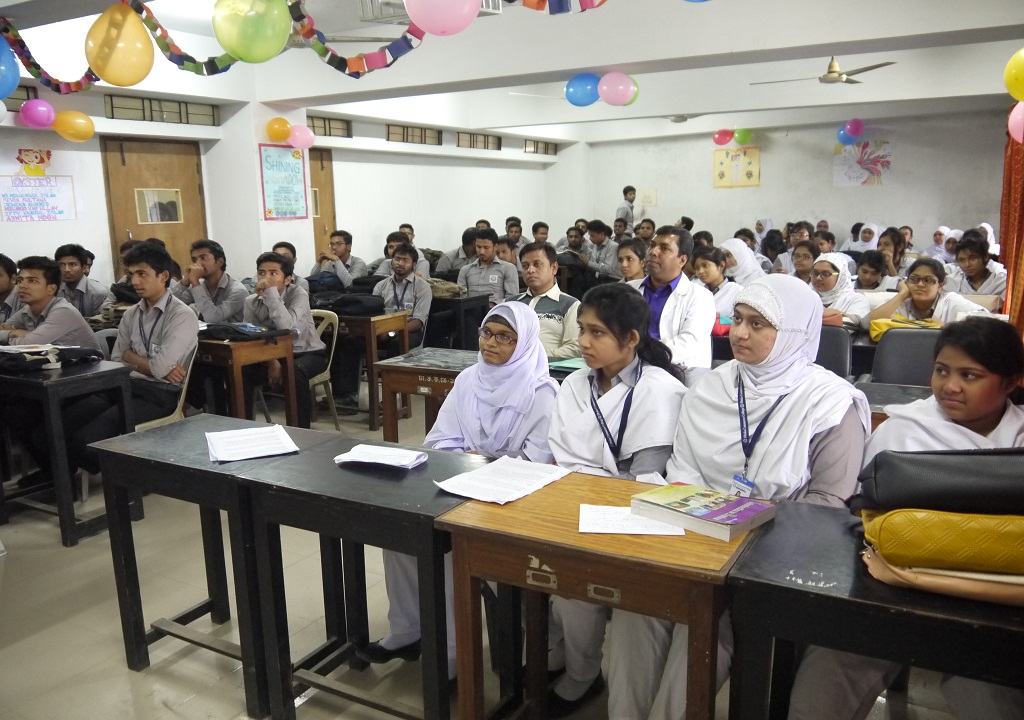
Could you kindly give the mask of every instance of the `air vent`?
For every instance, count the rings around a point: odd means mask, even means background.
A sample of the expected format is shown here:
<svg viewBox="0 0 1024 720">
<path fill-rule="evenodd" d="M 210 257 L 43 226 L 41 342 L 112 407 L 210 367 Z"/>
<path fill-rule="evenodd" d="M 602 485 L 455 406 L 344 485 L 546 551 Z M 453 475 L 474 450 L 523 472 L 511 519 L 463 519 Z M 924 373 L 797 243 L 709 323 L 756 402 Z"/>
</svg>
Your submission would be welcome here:
<svg viewBox="0 0 1024 720">
<path fill-rule="evenodd" d="M 360 0 L 360 13 L 362 21 L 368 23 L 377 23 L 403 25 L 408 25 L 410 21 L 403 0 Z M 501 11 L 502 0 L 482 0 L 482 5 L 479 16 L 494 15 L 500 15 Z"/>
</svg>

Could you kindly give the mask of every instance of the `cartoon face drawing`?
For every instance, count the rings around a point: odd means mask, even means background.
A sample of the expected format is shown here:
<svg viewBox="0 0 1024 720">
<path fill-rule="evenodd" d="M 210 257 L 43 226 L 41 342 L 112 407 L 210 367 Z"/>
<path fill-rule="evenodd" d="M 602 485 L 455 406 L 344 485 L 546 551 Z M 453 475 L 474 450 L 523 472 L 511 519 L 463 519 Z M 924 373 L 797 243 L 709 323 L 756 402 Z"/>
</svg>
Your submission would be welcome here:
<svg viewBox="0 0 1024 720">
<path fill-rule="evenodd" d="M 50 164 L 51 151 L 47 150 L 31 148 L 23 148 L 18 151 L 16 159 L 21 164 L 20 173 L 24 175 L 37 176 L 41 176 L 45 175 L 45 170 Z"/>
</svg>

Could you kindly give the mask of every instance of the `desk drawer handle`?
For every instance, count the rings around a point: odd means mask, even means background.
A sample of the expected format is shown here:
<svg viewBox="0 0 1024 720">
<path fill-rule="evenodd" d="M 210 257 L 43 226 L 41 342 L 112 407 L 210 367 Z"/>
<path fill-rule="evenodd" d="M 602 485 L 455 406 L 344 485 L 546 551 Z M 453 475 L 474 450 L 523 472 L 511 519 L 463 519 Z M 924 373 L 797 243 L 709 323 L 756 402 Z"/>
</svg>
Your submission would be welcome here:
<svg viewBox="0 0 1024 720">
<path fill-rule="evenodd" d="M 588 583 L 587 594 L 589 598 L 603 602 L 618 604 L 621 602 L 621 591 L 616 588 Z"/>
<path fill-rule="evenodd" d="M 527 584 L 541 587 L 552 590 L 557 589 L 558 583 L 556 574 L 533 569 L 527 569 L 526 574 L 526 578 Z"/>
</svg>

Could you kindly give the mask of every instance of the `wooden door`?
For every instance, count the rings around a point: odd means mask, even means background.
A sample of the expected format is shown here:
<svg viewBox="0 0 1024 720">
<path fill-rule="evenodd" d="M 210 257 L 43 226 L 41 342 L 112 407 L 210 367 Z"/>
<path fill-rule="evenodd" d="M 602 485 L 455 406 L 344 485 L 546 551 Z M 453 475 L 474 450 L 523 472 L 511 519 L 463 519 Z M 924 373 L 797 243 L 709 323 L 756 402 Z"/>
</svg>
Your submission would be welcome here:
<svg viewBox="0 0 1024 720">
<path fill-rule="evenodd" d="M 200 151 L 197 143 L 168 141 L 104 138 L 102 146 L 107 189 L 114 276 L 119 278 L 124 271 L 119 267 L 119 245 L 130 238 L 142 240 L 153 237 L 163 240 L 169 252 L 184 270 L 191 262 L 189 248 L 195 240 L 207 237 L 206 222 Z"/>
<path fill-rule="evenodd" d="M 314 238 L 314 257 L 318 257 L 319 253 L 327 249 L 330 233 L 337 229 L 334 196 L 332 153 L 330 149 L 311 148 L 309 152 L 311 195 L 311 214 L 313 218 Z"/>
</svg>

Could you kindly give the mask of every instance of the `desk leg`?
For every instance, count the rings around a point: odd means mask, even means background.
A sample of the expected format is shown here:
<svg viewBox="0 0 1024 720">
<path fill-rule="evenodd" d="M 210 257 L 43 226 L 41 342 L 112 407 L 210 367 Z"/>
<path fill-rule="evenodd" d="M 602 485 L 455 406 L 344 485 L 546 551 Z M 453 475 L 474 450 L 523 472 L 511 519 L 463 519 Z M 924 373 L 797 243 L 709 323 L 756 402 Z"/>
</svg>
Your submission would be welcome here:
<svg viewBox="0 0 1024 720">
<path fill-rule="evenodd" d="M 366 587 L 364 545 L 342 539 L 342 557 L 344 572 L 345 618 L 348 641 L 358 648 L 364 648 L 369 642 L 368 613 Z M 349 668 L 362 671 L 369 665 L 353 653 L 349 661 Z"/>
<path fill-rule="evenodd" d="M 294 355 L 290 351 L 285 357 L 281 358 L 282 372 L 282 387 L 285 401 L 286 425 L 293 427 L 298 427 L 297 404 L 297 390 L 295 384 Z M 310 392 L 307 387 L 304 392 Z"/>
<path fill-rule="evenodd" d="M 52 451 L 51 463 L 62 544 L 68 548 L 77 545 L 79 536 L 74 508 L 74 496 L 66 443 L 61 417 L 61 400 L 56 395 L 48 393 L 44 401 L 44 423 L 46 430 L 48 447 Z"/>
<path fill-rule="evenodd" d="M 548 617 L 550 597 L 545 593 L 529 590 L 523 590 L 526 621 L 526 691 L 527 717 L 537 720 L 547 720 L 547 691 Z"/>
<path fill-rule="evenodd" d="M 199 506 L 208 593 L 211 603 L 211 621 L 220 625 L 230 619 L 230 610 L 223 537 L 220 510 L 215 508 Z"/>
<path fill-rule="evenodd" d="M 380 414 L 381 410 L 376 365 L 379 359 L 378 344 L 378 337 L 369 331 L 366 340 L 366 352 L 368 391 L 369 413 L 369 429 L 374 432 L 380 428 Z"/>
<path fill-rule="evenodd" d="M 724 589 L 701 582 L 691 582 L 689 606 L 693 608 L 705 608 L 709 610 L 692 614 L 688 629 L 687 700 L 687 717 L 693 720 L 713 720 L 717 680 L 718 625 L 724 603 Z"/>
<path fill-rule="evenodd" d="M 382 381 L 383 428 L 383 439 L 387 442 L 399 442 L 398 414 L 396 405 L 398 401 L 398 393 L 392 390 L 389 375 L 385 373 L 381 375 Z"/>
<path fill-rule="evenodd" d="M 748 599 L 743 591 L 736 591 L 733 596 L 732 613 L 735 641 L 730 680 L 729 720 L 763 720 L 768 717 L 773 650 L 773 639 L 767 624 L 757 619 L 761 614 L 752 598 Z"/>
<path fill-rule="evenodd" d="M 245 398 L 245 385 L 243 375 L 243 366 L 233 361 L 226 375 L 227 375 L 228 391 L 231 405 L 230 411 L 233 416 L 242 419 L 246 419 Z"/>
<path fill-rule="evenodd" d="M 445 554 L 440 533 L 431 531 L 430 540 L 417 557 L 421 627 L 422 659 L 421 665 L 424 703 L 424 717 L 428 720 L 447 720 L 450 714 L 447 686 L 448 675 L 445 576 Z M 480 600 L 478 592 L 475 597 L 475 607 L 478 618 L 480 613 Z"/>
<path fill-rule="evenodd" d="M 425 430 L 428 434 L 435 423 L 444 399 L 432 395 L 424 396 L 424 412 L 425 410 L 424 421 Z"/>
<path fill-rule="evenodd" d="M 480 604 L 481 580 L 473 576 L 469 560 L 470 552 L 468 539 L 456 533 L 453 537 L 453 588 L 456 628 L 458 691 L 458 719 L 463 720 L 475 720 L 482 717 L 484 701 L 482 668 L 483 664 L 482 637 L 482 622 Z"/>
<path fill-rule="evenodd" d="M 521 659 L 523 651 L 523 630 L 521 618 L 521 594 L 518 588 L 510 585 L 499 584 L 497 590 L 497 622 L 498 630 L 497 637 L 489 637 L 492 650 L 497 644 L 497 654 L 500 696 L 503 701 L 507 698 L 514 698 L 514 706 L 522 705 L 522 690 L 523 676 Z"/>
<path fill-rule="evenodd" d="M 324 535 L 319 535 L 326 631 L 327 639 L 338 639 L 343 645 L 347 640 L 347 632 L 344 596 L 344 578 L 340 540 Z"/>
<path fill-rule="evenodd" d="M 128 669 L 138 671 L 149 667 L 149 658 L 142 604 L 140 586 L 129 506 L 129 493 L 126 488 L 111 481 L 113 474 L 108 467 L 103 467 L 105 478 L 103 485 L 106 514 L 108 524 L 116 591 Z"/>
<path fill-rule="evenodd" d="M 287 618 L 285 586 L 281 549 L 280 526 L 268 523 L 264 519 L 257 500 L 254 506 L 254 537 L 259 586 L 259 597 L 262 619 L 261 625 L 269 707 L 271 716 L 276 720 L 295 720 L 295 710 L 292 689 L 292 669 Z"/>
</svg>

